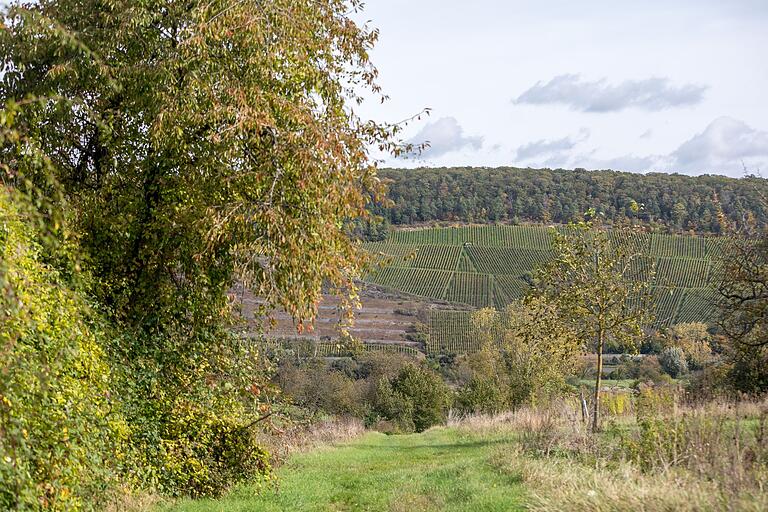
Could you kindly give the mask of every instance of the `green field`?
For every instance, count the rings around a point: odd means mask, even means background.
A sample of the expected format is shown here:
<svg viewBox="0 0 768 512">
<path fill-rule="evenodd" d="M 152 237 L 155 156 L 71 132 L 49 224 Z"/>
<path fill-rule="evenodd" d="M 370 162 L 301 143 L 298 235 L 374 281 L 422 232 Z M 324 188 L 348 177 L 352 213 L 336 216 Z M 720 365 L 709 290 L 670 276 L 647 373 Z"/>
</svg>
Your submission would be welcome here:
<svg viewBox="0 0 768 512">
<path fill-rule="evenodd" d="M 256 496 L 244 489 L 220 500 L 186 501 L 159 509 L 168 512 L 330 511 L 351 510 L 384 511 L 507 511 L 522 510 L 523 489 L 518 475 L 494 465 L 494 455 L 513 442 L 509 435 L 482 436 L 447 428 L 437 428 L 421 434 L 389 436 L 372 432 L 355 441 L 336 447 L 328 447 L 293 456 L 277 473 L 278 487 L 269 489 Z"/>
<path fill-rule="evenodd" d="M 467 226 L 394 231 L 385 242 L 365 243 L 366 249 L 380 256 L 382 265 L 366 277 L 367 281 L 383 287 L 423 297 L 478 307 L 503 307 L 524 294 L 532 271 L 553 256 L 550 228 L 542 226 Z M 642 255 L 636 261 L 633 274 L 642 279 L 647 278 L 652 269 L 655 274 L 652 282 L 656 308 L 656 326 L 666 326 L 684 322 L 712 322 L 715 312 L 713 284 L 718 276 L 717 268 L 727 239 L 639 233 L 622 236 L 625 243 Z M 464 351 L 471 345 L 465 313 L 440 312 L 433 315 L 431 341 L 428 350 Z"/>
</svg>

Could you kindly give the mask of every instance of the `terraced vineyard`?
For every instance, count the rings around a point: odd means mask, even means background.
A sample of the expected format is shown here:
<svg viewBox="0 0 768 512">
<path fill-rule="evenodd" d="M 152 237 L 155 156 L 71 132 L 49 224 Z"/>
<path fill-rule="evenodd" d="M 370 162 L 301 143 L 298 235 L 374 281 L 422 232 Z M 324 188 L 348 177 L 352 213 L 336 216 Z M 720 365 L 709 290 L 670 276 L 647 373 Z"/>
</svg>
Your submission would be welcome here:
<svg viewBox="0 0 768 512">
<path fill-rule="evenodd" d="M 428 298 L 480 307 L 503 307 L 524 294 L 531 274 L 535 267 L 553 257 L 550 228 L 537 226 L 469 226 L 454 228 L 436 228 L 393 232 L 387 241 L 365 244 L 368 250 L 380 255 L 384 265 L 367 276 L 366 280 L 381 286 Z M 726 239 L 637 233 L 623 236 L 623 241 L 643 255 L 634 262 L 633 275 L 644 280 L 655 270 L 653 289 L 656 302 L 657 327 L 695 321 L 711 322 L 715 313 L 713 283 L 718 277 L 717 267 Z M 468 350 L 472 345 L 469 331 L 468 312 L 440 312 L 432 315 L 429 351 L 460 352 Z"/>
</svg>

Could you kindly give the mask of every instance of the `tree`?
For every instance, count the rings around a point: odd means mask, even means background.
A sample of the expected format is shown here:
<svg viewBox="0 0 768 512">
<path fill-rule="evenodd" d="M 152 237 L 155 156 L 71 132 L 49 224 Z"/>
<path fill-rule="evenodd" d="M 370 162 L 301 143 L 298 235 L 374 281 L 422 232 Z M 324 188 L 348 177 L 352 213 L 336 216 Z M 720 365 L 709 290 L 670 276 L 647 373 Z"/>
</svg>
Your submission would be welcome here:
<svg viewBox="0 0 768 512">
<path fill-rule="evenodd" d="M 763 231 L 745 237 L 732 240 L 725 252 L 722 264 L 723 268 L 723 277 L 718 286 L 720 311 L 719 326 L 730 343 L 725 354 L 733 364 L 731 377 L 736 388 L 745 392 L 762 392 L 768 390 L 768 235 Z"/>
<path fill-rule="evenodd" d="M 685 374 L 688 372 L 688 367 L 686 359 L 686 355 L 682 348 L 674 346 L 666 347 L 659 356 L 659 363 L 664 371 L 673 378 L 676 378 Z"/>
<path fill-rule="evenodd" d="M 507 405 L 515 407 L 544 400 L 562 390 L 565 377 L 573 369 L 581 343 L 574 330 L 560 315 L 559 311 L 551 304 L 537 297 L 529 297 L 525 300 L 511 304 L 501 311 L 483 309 L 474 313 L 472 318 L 473 336 L 480 340 L 480 352 L 469 357 L 469 362 L 474 374 L 469 390 L 484 390 L 491 384 L 503 394 Z"/>
<path fill-rule="evenodd" d="M 403 367 L 398 375 L 391 383 L 391 388 L 394 393 L 402 397 L 412 405 L 412 419 L 415 430 L 419 432 L 444 421 L 450 401 L 450 393 L 447 386 L 439 375 L 430 369 L 413 364 L 408 364 Z"/>
<path fill-rule="evenodd" d="M 768 211 L 760 210 L 761 196 L 768 195 L 768 180 L 754 177 L 737 179 L 720 176 L 685 176 L 660 173 L 642 174 L 609 171 L 563 170 L 504 168 L 464 168 L 381 169 L 380 176 L 390 181 L 389 194 L 392 202 L 386 205 L 380 203 L 372 204 L 372 210 L 396 224 L 438 221 L 468 221 L 484 217 L 483 210 L 488 211 L 487 219 L 505 222 L 521 221 L 546 222 L 549 213 L 551 222 L 562 224 L 579 220 L 582 212 L 591 207 L 599 208 L 606 222 L 611 225 L 642 224 L 645 229 L 670 233 L 684 228 L 703 233 L 721 233 L 726 226 L 743 227 L 748 220 L 745 211 L 753 213 L 758 226 L 765 226 L 768 221 Z"/>
<path fill-rule="evenodd" d="M 537 270 L 534 282 L 534 294 L 555 305 L 586 345 L 595 349 L 597 361 L 597 373 L 594 392 L 592 429 L 595 433 L 600 430 L 600 388 L 603 364 L 602 357 L 604 347 L 609 340 L 615 345 L 636 349 L 636 340 L 642 335 L 642 327 L 650 316 L 650 303 L 649 282 L 637 276 L 633 263 L 639 254 L 630 251 L 628 245 L 620 242 L 628 233 L 614 232 L 613 238 L 593 220 L 571 223 L 563 232 L 553 231 L 555 259 Z"/>
<path fill-rule="evenodd" d="M 123 320 L 140 324 L 149 305 L 155 311 L 165 298 L 202 288 L 209 294 L 225 289 L 235 274 L 267 300 L 267 306 L 283 306 L 300 320 L 312 320 L 322 281 L 348 288 L 362 254 L 344 233 L 344 221 L 365 215 L 365 205 L 382 191 L 366 149 L 372 143 L 391 149 L 391 129 L 358 119 L 351 110 L 363 87 L 378 92 L 368 54 L 378 32 L 357 27 L 347 16 L 347 3 L 338 0 L 308 4 L 282 0 L 266 3 L 255 1 L 119 3 L 106 6 L 73 0 L 52 0 L 10 9 L 2 39 L 2 56 L 6 71 L 0 85 L 0 96 L 5 102 L 34 96 L 42 99 L 17 114 L 18 125 L 31 132 L 54 162 L 58 180 L 77 209 L 83 244 L 106 286 L 100 292 Z"/>
<path fill-rule="evenodd" d="M 337 289 L 350 305 L 356 298 L 354 279 L 367 258 L 347 235 L 348 222 L 367 215 L 365 206 L 381 197 L 382 187 L 367 148 L 374 147 L 397 153 L 403 148 L 394 141 L 400 125 L 382 125 L 359 118 L 353 111 L 366 92 L 380 93 L 368 55 L 378 31 L 356 25 L 349 16 L 360 7 L 359 1 L 325 0 L 304 3 L 290 0 L 112 2 L 45 0 L 14 5 L 5 13 L 0 38 L 2 122 L 12 118 L 21 136 L 0 143 L 3 186 L 33 189 L 68 221 L 81 265 L 74 270 L 94 277 L 89 293 L 110 329 L 104 347 L 122 408 L 148 471 L 148 483 L 170 493 L 214 494 L 228 484 L 221 476 L 248 474 L 225 467 L 224 455 L 256 453 L 237 444 L 248 436 L 268 404 L 259 389 L 264 370 L 258 350 L 230 330 L 235 319 L 229 290 L 237 283 L 251 288 L 263 301 L 263 313 L 279 306 L 294 315 L 300 326 L 313 320 L 324 282 Z"/>
<path fill-rule="evenodd" d="M 699 322 L 692 323 L 682 323 L 676 325 L 670 329 L 670 346 L 675 347 L 679 347 L 685 354 L 688 367 L 693 370 L 700 370 L 711 361 L 713 356 L 712 345 L 712 338 L 708 332 L 706 324 Z"/>
</svg>

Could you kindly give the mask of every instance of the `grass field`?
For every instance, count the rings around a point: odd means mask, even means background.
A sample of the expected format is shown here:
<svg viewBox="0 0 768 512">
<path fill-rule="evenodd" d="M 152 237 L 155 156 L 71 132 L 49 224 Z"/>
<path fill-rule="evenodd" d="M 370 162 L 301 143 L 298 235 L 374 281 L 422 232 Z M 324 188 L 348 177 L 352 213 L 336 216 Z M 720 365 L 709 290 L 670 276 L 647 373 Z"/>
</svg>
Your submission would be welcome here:
<svg viewBox="0 0 768 512">
<path fill-rule="evenodd" d="M 368 433 L 357 440 L 335 447 L 324 447 L 308 453 L 294 455 L 277 473 L 279 487 L 267 490 L 257 497 L 243 489 L 219 500 L 186 501 L 160 508 L 164 512 L 236 512 L 269 511 L 505 511 L 522 510 L 523 487 L 517 476 L 492 464 L 492 460 L 499 450 L 512 442 L 509 435 L 475 435 L 453 428 L 437 428 L 422 434 L 390 436 L 378 433 Z"/>
<path fill-rule="evenodd" d="M 573 401 L 548 409 L 523 408 L 513 412 L 448 420 L 448 425 L 417 434 L 389 436 L 371 431 L 346 442 L 292 455 L 277 471 L 277 484 L 258 493 L 245 487 L 217 500 L 189 500 L 157 506 L 155 512 L 397 511 L 512 511 L 516 510 L 589 512 L 674 511 L 684 512 L 726 510 L 761 512 L 768 509 L 767 451 L 762 439 L 768 417 L 765 402 L 718 402 L 670 409 L 656 401 L 655 412 L 644 408 L 641 423 L 630 410 L 606 418 L 606 430 L 595 438 L 587 432 Z"/>
</svg>

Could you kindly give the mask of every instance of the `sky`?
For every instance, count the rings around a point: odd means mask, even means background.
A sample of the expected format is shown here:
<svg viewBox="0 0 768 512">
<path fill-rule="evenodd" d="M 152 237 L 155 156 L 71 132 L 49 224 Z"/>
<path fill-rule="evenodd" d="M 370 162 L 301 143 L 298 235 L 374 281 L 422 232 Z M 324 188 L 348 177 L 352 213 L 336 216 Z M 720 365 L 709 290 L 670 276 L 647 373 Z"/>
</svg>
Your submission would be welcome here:
<svg viewBox="0 0 768 512">
<path fill-rule="evenodd" d="M 380 29 L 380 38 L 371 55 L 384 93 L 391 98 L 382 105 L 375 101 L 365 102 L 358 113 L 381 122 L 396 122 L 430 108 L 430 115 L 405 127 L 403 138 L 413 143 L 430 142 L 430 147 L 419 155 L 396 159 L 383 157 L 385 166 L 507 166 L 604 169 L 644 172 L 652 171 L 739 176 L 768 170 L 768 0 L 473 0 L 367 0 L 363 11 L 354 15 L 357 21 Z"/>
</svg>

